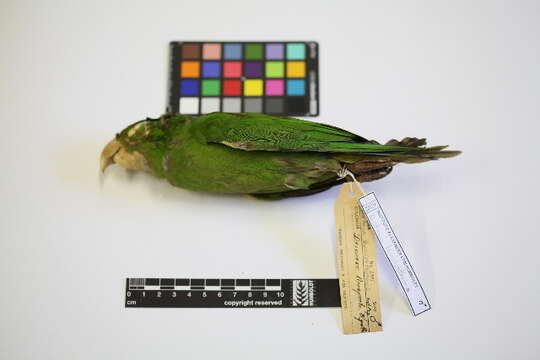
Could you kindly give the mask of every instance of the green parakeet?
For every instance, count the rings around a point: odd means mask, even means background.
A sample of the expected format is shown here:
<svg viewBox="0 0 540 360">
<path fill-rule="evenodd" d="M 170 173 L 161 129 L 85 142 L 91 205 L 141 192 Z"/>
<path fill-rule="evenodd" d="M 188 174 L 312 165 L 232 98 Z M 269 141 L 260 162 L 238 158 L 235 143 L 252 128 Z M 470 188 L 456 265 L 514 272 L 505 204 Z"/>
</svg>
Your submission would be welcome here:
<svg viewBox="0 0 540 360">
<path fill-rule="evenodd" d="M 101 168 L 103 172 L 110 164 L 116 163 L 128 169 L 147 171 L 159 178 L 164 178 L 174 186 L 190 190 L 234 194 L 248 194 L 261 199 L 279 199 L 288 197 L 309 195 L 323 191 L 346 180 L 338 175 L 347 169 L 361 182 L 379 179 L 389 174 L 396 163 L 416 163 L 459 155 L 460 151 L 445 151 L 446 146 L 425 147 L 426 139 L 406 138 L 401 141 L 391 140 L 383 145 L 337 127 L 298 119 L 246 113 L 213 113 L 197 117 L 167 114 L 158 119 L 148 119 L 134 123 L 119 133 L 103 150 L 101 156 Z"/>
</svg>

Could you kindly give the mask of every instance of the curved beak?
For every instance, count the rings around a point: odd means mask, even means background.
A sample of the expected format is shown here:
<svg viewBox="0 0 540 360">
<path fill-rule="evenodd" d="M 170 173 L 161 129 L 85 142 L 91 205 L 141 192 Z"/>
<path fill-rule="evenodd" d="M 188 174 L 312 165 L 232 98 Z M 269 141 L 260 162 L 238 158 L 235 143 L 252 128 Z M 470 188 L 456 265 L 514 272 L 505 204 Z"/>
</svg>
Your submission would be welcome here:
<svg viewBox="0 0 540 360">
<path fill-rule="evenodd" d="M 117 164 L 129 170 L 137 170 L 151 172 L 149 165 L 143 155 L 136 151 L 127 152 L 118 140 L 113 139 L 105 146 L 101 153 L 100 162 L 101 171 L 104 172 L 106 168 L 112 164 Z"/>
<path fill-rule="evenodd" d="M 104 172 L 108 166 L 115 163 L 114 158 L 115 155 L 119 152 L 122 147 L 120 143 L 115 139 L 113 139 L 106 145 L 102 151 L 100 159 L 100 167 L 102 172 Z"/>
</svg>

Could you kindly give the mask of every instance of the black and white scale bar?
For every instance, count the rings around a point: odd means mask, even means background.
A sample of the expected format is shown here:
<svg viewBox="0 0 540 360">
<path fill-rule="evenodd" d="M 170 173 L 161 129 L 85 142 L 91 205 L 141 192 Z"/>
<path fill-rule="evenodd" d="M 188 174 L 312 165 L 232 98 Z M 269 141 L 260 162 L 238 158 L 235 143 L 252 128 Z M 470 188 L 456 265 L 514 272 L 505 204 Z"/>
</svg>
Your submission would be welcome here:
<svg viewBox="0 0 540 360">
<path fill-rule="evenodd" d="M 339 279 L 224 279 L 176 278 L 127 278 L 126 283 L 126 307 L 168 307 L 191 308 L 271 308 L 340 307 Z"/>
</svg>

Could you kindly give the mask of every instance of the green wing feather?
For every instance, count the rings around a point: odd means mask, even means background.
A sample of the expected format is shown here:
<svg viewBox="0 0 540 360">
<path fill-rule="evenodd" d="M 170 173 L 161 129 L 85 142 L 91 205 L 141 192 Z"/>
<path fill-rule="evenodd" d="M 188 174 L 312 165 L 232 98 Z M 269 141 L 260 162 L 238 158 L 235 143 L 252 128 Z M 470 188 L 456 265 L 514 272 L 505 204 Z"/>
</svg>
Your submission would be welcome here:
<svg viewBox="0 0 540 360">
<path fill-rule="evenodd" d="M 276 117 L 260 114 L 234 114 L 214 113 L 198 119 L 198 129 L 208 143 L 220 143 L 231 147 L 248 151 L 275 151 L 298 152 L 310 151 L 323 152 L 366 152 L 389 151 L 405 151 L 407 147 L 378 145 L 369 144 L 365 138 L 336 127 L 292 118 Z"/>
<path fill-rule="evenodd" d="M 409 146 L 395 145 L 382 145 L 371 142 L 360 136 L 342 129 L 332 126 L 293 118 L 277 117 L 261 114 L 244 114 L 214 113 L 198 118 L 196 130 L 199 137 L 208 143 L 219 143 L 230 147 L 247 151 L 317 152 L 336 153 L 336 158 L 343 156 L 337 154 L 352 154 L 348 157 L 357 161 L 365 155 L 371 159 L 382 157 L 390 157 L 398 162 L 418 162 L 431 160 L 442 157 L 450 157 L 461 153 L 454 151 L 442 151 L 447 146 L 425 147 L 418 146 L 426 144 L 424 139 L 418 139 Z"/>
</svg>

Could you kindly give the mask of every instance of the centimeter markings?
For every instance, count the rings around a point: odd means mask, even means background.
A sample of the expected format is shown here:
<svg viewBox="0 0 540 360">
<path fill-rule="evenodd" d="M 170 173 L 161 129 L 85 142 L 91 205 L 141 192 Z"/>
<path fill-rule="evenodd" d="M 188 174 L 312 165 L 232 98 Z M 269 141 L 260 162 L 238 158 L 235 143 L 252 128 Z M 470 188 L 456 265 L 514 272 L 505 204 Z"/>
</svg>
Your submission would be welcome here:
<svg viewBox="0 0 540 360">
<path fill-rule="evenodd" d="M 370 224 L 376 235 L 378 240 L 394 270 L 415 316 L 431 309 L 431 306 L 416 274 L 409 260 L 391 226 L 375 194 L 372 192 L 360 198 L 359 203 L 368 219 Z"/>
<path fill-rule="evenodd" d="M 163 278 L 130 278 L 128 284 L 129 290 L 186 290 L 213 291 L 217 290 L 226 291 L 250 290 L 255 291 L 281 291 L 281 279 L 193 279 L 185 278 L 181 279 Z"/>
<path fill-rule="evenodd" d="M 194 279 L 184 278 L 180 279 L 166 278 L 127 278 L 126 283 L 126 307 L 249 307 L 340 307 L 339 285 L 337 279 Z"/>
</svg>

